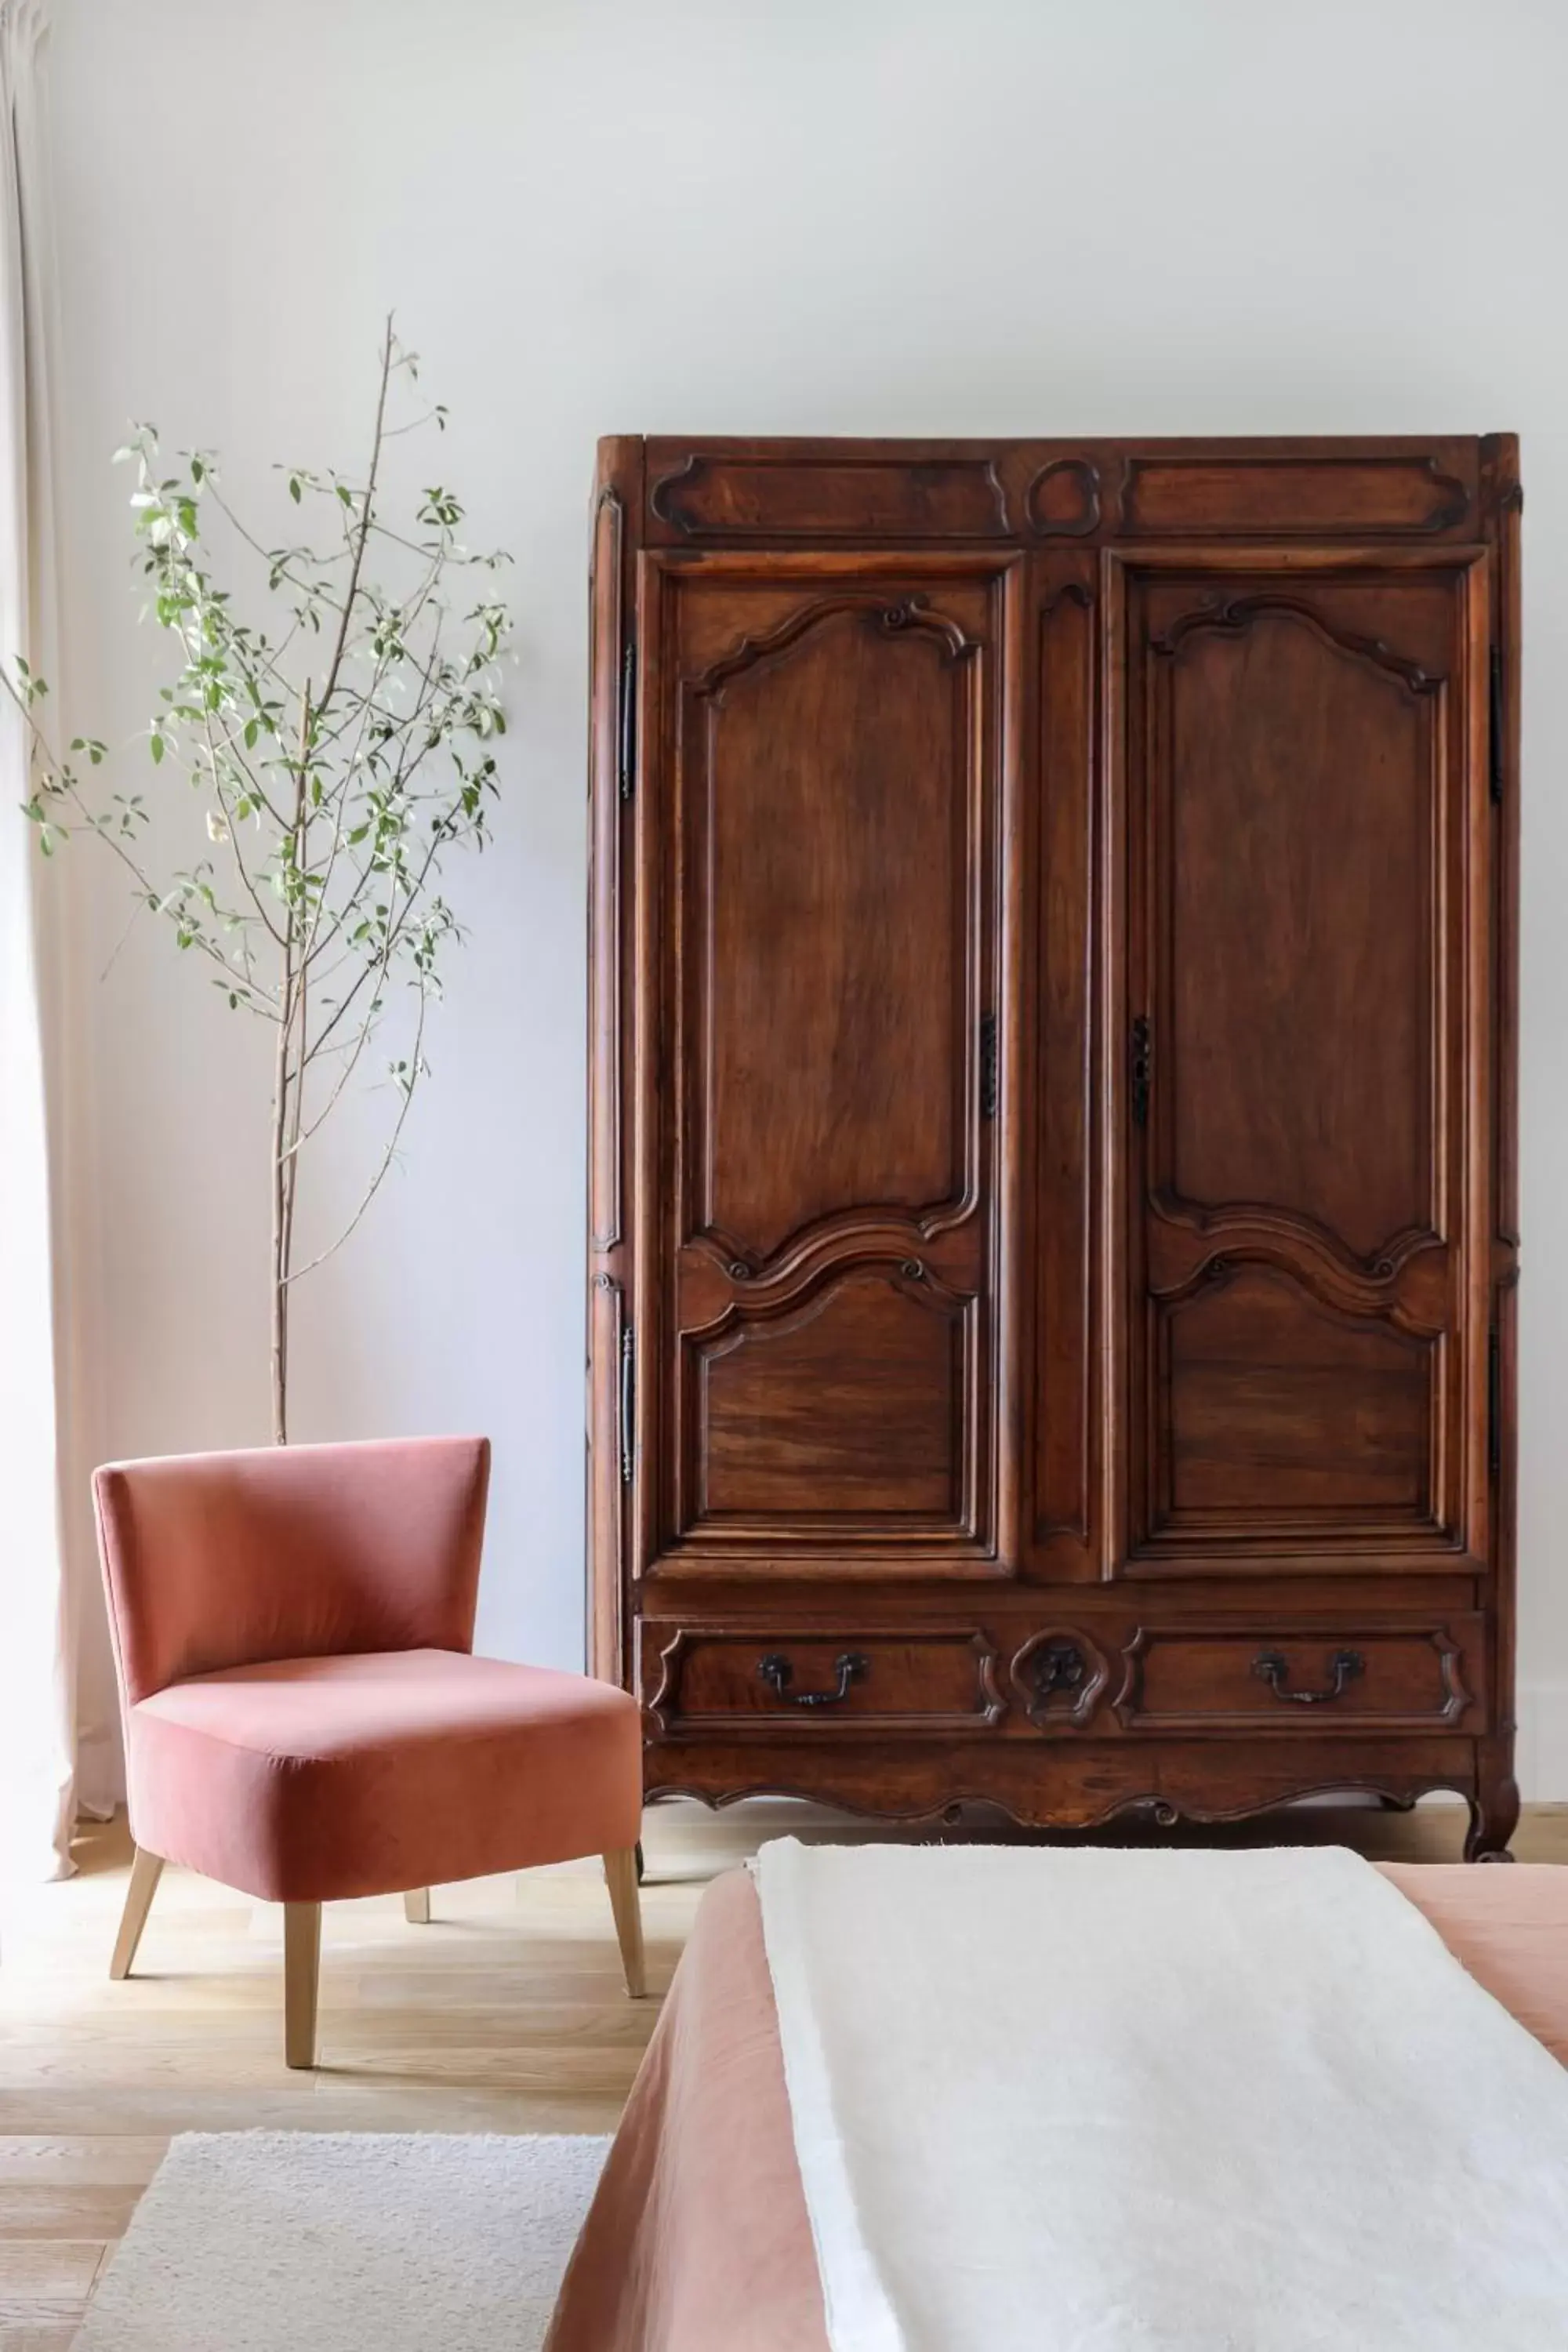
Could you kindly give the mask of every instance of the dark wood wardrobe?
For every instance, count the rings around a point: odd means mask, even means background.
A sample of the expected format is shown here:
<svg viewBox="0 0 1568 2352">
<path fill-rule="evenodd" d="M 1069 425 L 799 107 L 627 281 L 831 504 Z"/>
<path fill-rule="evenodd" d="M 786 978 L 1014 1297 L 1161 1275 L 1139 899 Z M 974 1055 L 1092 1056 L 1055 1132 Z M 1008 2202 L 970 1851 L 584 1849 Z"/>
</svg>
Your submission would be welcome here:
<svg viewBox="0 0 1568 2352">
<path fill-rule="evenodd" d="M 648 1793 L 794 1791 L 889 1817 L 945 1817 L 983 1800 L 1026 1826 L 1228 1819 L 1310 1790 L 1462 1793 L 1473 1858 L 1503 1853 L 1519 1810 L 1512 1772 L 1518 621 L 1517 442 L 1483 438 L 1001 443 L 615 438 L 601 443 L 593 529 L 589 1476 L 593 1663 L 643 1701 Z"/>
</svg>

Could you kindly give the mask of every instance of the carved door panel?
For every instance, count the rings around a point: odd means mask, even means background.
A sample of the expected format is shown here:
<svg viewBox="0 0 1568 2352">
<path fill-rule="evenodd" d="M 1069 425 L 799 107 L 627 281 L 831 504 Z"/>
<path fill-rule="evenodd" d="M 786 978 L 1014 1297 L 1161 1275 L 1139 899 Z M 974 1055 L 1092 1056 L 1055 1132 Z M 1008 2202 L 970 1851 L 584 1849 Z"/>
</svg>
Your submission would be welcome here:
<svg viewBox="0 0 1568 2352">
<path fill-rule="evenodd" d="M 1124 772 L 1113 780 L 1112 916 L 1126 919 L 1125 1086 L 1114 1118 L 1124 1178 L 1125 1423 L 1117 1556 L 1141 1570 L 1449 1569 L 1486 1556 L 1489 802 L 1487 773 L 1488 610 L 1484 559 L 1467 550 L 1408 556 L 1237 550 L 1113 562 L 1112 742 Z"/>
<path fill-rule="evenodd" d="M 639 1005 L 637 1528 L 644 1571 L 994 1573 L 1005 1499 L 998 1454 L 998 1383 L 1008 1339 L 997 1280 L 1005 1232 L 997 1034 L 1005 1033 L 1003 868 L 1013 565 L 1005 555 L 857 557 L 793 553 L 643 560 L 644 752 L 637 821 L 642 901 L 655 925 Z"/>
</svg>

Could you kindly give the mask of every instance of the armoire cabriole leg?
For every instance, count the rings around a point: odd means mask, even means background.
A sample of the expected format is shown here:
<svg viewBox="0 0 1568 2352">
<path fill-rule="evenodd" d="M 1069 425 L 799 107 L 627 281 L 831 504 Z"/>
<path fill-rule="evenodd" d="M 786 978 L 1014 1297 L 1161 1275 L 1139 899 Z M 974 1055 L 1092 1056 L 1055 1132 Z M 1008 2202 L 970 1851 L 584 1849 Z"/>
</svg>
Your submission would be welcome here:
<svg viewBox="0 0 1568 2352">
<path fill-rule="evenodd" d="M 1465 1861 L 1475 1863 L 1511 1862 L 1514 1858 L 1508 1846 L 1517 1826 L 1521 1810 L 1521 1792 L 1504 1757 L 1493 1764 L 1483 1748 L 1480 1777 L 1476 1793 L 1469 1799 L 1470 1822 L 1464 1847 Z"/>
<path fill-rule="evenodd" d="M 130 1972 L 164 1864 L 163 1859 L 144 1848 L 135 1849 L 129 1887 L 110 1968 L 110 1979 L 117 1981 L 124 1979 Z"/>
</svg>

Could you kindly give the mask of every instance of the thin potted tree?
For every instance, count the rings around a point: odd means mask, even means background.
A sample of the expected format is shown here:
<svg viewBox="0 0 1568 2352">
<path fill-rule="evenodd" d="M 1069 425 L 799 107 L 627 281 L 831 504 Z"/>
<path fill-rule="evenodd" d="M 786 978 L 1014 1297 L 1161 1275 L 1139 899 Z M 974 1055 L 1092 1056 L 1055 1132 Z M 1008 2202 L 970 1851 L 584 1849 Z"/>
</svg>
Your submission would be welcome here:
<svg viewBox="0 0 1568 2352">
<path fill-rule="evenodd" d="M 214 456 L 188 450 L 164 473 L 155 430 L 141 426 L 117 457 L 135 467 L 132 508 L 152 615 L 179 646 L 178 674 L 161 688 L 144 741 L 155 781 L 182 782 L 201 796 L 209 856 L 159 872 L 153 785 L 112 790 L 116 768 L 102 740 L 79 735 L 57 754 L 45 722 L 48 684 L 20 658 L 0 678 L 27 719 L 31 757 L 26 814 L 47 857 L 75 830 L 94 834 L 127 870 L 136 898 L 237 1017 L 261 1019 L 275 1030 L 268 1140 L 271 1424 L 276 1444 L 289 1440 L 289 1306 L 293 1287 L 350 1239 L 393 1165 L 426 1062 L 426 1020 L 459 926 L 440 886 L 449 853 L 485 846 L 499 782 L 494 741 L 505 730 L 499 667 L 510 623 L 492 590 L 504 553 L 473 553 L 459 541 L 462 505 L 439 483 L 416 493 L 412 512 L 389 511 L 384 462 L 395 436 L 446 427 L 446 409 L 419 402 L 416 357 L 386 322 L 367 467 L 362 478 L 281 467 L 289 498 L 314 530 L 269 546 L 230 507 Z M 353 1212 L 334 1236 L 301 1258 L 296 1246 L 301 1177 L 311 1150 L 354 1080 L 374 1070 L 384 1022 L 412 995 L 411 1017 L 384 1073 L 393 1089 L 387 1131 Z M 207 553 L 215 516 L 270 599 L 268 621 L 251 621 Z M 453 592 L 477 575 L 477 596 Z"/>
</svg>

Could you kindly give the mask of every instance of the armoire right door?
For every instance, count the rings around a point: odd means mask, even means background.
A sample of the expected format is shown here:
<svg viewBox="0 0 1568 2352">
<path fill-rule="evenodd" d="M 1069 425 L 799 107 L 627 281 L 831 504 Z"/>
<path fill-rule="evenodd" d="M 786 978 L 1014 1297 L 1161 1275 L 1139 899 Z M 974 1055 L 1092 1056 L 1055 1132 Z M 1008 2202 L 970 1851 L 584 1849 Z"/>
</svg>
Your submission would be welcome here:
<svg viewBox="0 0 1568 2352">
<path fill-rule="evenodd" d="M 1109 1031 L 1124 1055 L 1106 1141 L 1118 1194 L 1114 1389 L 1110 1573 L 1288 1575 L 1479 1568 L 1487 1553 L 1491 810 L 1488 760 L 1489 624 L 1485 551 L 1340 545 L 1125 551 L 1107 558 Z"/>
</svg>

